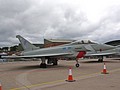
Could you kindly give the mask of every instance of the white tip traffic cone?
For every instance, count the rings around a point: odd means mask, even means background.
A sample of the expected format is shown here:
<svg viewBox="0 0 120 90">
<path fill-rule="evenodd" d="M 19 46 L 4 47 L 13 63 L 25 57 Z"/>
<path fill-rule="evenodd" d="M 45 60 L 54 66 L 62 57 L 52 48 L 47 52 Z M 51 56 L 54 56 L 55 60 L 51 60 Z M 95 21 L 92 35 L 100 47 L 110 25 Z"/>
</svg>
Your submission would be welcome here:
<svg viewBox="0 0 120 90">
<path fill-rule="evenodd" d="M 104 67 L 101 73 L 104 74 L 108 74 L 106 67 L 106 64 L 104 62 Z"/>
<path fill-rule="evenodd" d="M 2 90 L 2 86 L 0 81 L 0 90 Z"/>
<path fill-rule="evenodd" d="M 69 71 L 68 79 L 66 81 L 70 82 L 74 82 L 76 80 L 73 80 L 72 74 L 72 70 L 70 66 Z"/>
</svg>

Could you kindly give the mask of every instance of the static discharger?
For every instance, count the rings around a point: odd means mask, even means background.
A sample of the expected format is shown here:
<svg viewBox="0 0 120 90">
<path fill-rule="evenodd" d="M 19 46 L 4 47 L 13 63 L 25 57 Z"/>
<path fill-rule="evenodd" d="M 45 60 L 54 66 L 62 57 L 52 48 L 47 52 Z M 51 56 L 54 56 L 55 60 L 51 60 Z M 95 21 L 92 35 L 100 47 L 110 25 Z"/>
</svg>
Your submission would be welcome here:
<svg viewBox="0 0 120 90">
<path fill-rule="evenodd" d="M 68 79 L 65 81 L 70 82 L 75 82 L 77 80 L 74 80 L 72 74 L 72 70 L 70 66 L 69 71 Z"/>
<path fill-rule="evenodd" d="M 107 71 L 105 62 L 104 64 L 104 67 L 101 73 L 102 74 L 109 74 Z"/>
</svg>

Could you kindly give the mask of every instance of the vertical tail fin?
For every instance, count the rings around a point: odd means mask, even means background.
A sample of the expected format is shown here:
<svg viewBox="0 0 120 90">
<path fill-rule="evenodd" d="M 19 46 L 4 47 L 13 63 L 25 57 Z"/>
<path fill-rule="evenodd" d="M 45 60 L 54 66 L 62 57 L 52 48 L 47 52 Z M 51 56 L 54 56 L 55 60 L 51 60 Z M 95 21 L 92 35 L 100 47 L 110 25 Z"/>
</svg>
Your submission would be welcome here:
<svg viewBox="0 0 120 90">
<path fill-rule="evenodd" d="M 18 38 L 22 46 L 25 51 L 29 51 L 39 49 L 39 47 L 37 47 L 32 44 L 21 36 L 19 35 L 17 35 L 16 38 Z"/>
</svg>

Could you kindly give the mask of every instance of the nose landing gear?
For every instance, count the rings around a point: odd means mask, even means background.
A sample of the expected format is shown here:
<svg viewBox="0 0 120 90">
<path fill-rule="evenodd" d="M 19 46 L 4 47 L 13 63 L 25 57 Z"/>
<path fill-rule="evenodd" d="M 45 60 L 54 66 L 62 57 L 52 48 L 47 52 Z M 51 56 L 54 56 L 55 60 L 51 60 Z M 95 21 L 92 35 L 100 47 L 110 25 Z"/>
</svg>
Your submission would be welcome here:
<svg viewBox="0 0 120 90">
<path fill-rule="evenodd" d="M 77 58 L 76 61 L 77 62 L 75 66 L 78 67 L 81 65 L 79 63 Z"/>
<path fill-rule="evenodd" d="M 79 67 L 80 65 L 78 63 L 74 66 Z"/>
</svg>

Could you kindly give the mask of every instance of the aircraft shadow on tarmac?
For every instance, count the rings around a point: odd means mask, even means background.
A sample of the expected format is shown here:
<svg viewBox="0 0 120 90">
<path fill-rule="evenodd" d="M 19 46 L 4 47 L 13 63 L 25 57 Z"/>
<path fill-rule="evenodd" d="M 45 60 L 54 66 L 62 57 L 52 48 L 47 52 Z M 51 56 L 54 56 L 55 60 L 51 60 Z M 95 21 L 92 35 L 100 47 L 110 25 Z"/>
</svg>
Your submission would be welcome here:
<svg viewBox="0 0 120 90">
<path fill-rule="evenodd" d="M 112 59 L 115 60 L 119 60 L 120 62 L 120 59 Z"/>
<path fill-rule="evenodd" d="M 93 61 L 85 61 L 83 62 L 80 63 L 101 63 L 103 62 Z"/>
<path fill-rule="evenodd" d="M 80 63 L 118 63 L 118 60 L 111 60 L 113 61 L 109 60 L 111 61 L 108 60 L 106 61 L 101 62 L 95 61 L 85 61 Z"/>
<path fill-rule="evenodd" d="M 8 70 L 14 71 L 18 71 L 25 70 L 23 71 L 29 70 L 33 70 L 37 69 L 41 70 L 45 69 L 43 70 L 56 69 L 68 69 L 70 67 L 76 67 L 73 65 L 74 66 L 66 65 L 59 65 L 55 66 L 51 65 L 47 65 L 47 68 L 40 68 L 40 66 L 38 65 L 28 65 L 30 66 L 26 65 L 28 66 L 21 66 L 14 68 Z"/>
</svg>

